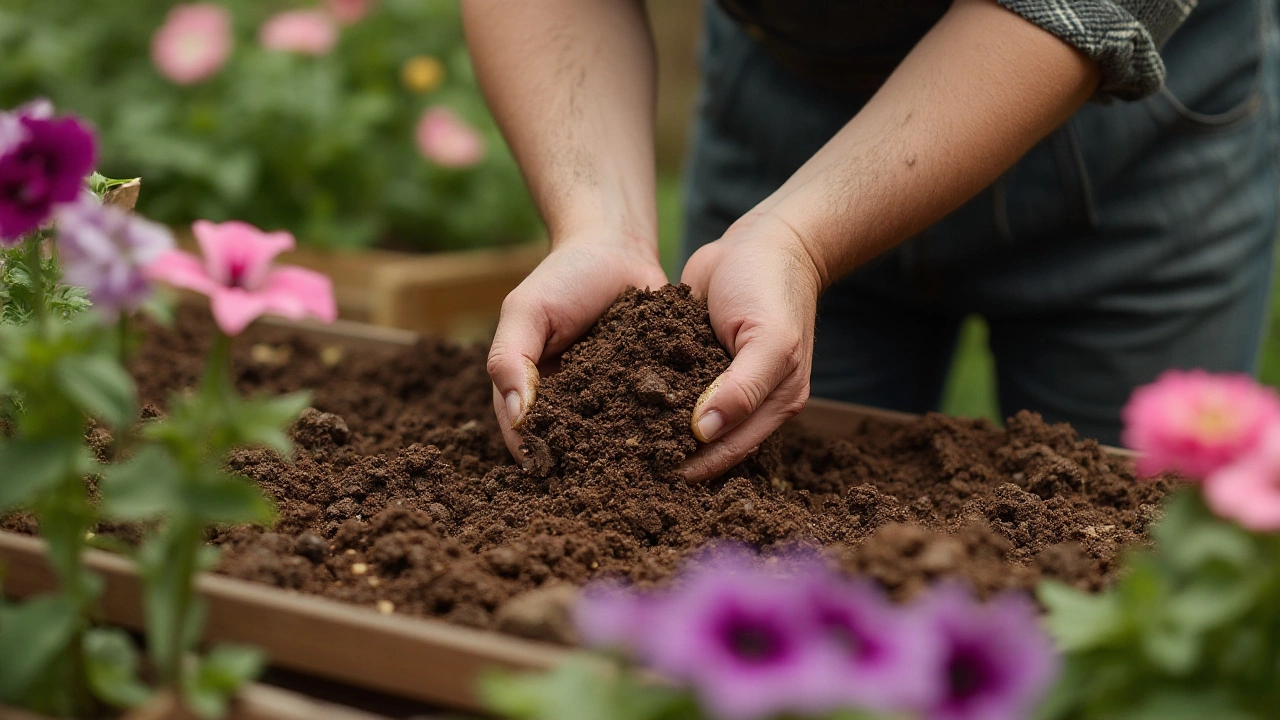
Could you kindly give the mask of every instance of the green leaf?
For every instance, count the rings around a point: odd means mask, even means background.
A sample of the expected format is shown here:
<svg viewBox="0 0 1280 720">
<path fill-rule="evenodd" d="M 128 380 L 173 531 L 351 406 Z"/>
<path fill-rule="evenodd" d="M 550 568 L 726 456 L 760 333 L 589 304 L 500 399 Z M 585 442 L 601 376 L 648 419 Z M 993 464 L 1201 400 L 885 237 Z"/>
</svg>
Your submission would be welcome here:
<svg viewBox="0 0 1280 720">
<path fill-rule="evenodd" d="M 649 720 L 699 717 L 687 692 L 655 684 L 634 683 L 618 669 L 609 666 L 592 656 L 574 656 L 547 674 L 490 673 L 481 678 L 479 693 L 487 708 L 503 716 L 523 720 L 596 720 L 600 718 L 615 720 Z"/>
<path fill-rule="evenodd" d="M 219 473 L 208 481 L 184 485 L 179 490 L 181 504 L 194 515 L 207 522 L 242 523 L 253 522 L 267 524 L 274 518 L 274 507 L 257 486 L 247 479 Z"/>
<path fill-rule="evenodd" d="M 1122 717 L 1127 720 L 1264 720 L 1261 716 L 1243 710 L 1231 700 L 1223 688 L 1202 687 L 1175 691 L 1166 690 L 1150 692 L 1134 707 L 1126 709 Z"/>
<path fill-rule="evenodd" d="M 8 510 L 26 504 L 39 494 L 48 490 L 59 481 L 88 466 L 87 455 L 79 442 L 64 439 L 44 440 L 31 440 L 19 437 L 0 444 L 0 511 Z"/>
<path fill-rule="evenodd" d="M 1143 651 L 1150 662 L 1164 672 L 1176 676 L 1184 676 L 1190 673 L 1199 662 L 1203 648 L 1203 635 L 1191 629 L 1169 622 L 1152 622 L 1145 630 L 1141 638 Z"/>
<path fill-rule="evenodd" d="M 124 427 L 136 420 L 136 393 L 132 379 L 124 368 L 115 360 L 105 355 L 76 355 L 60 358 L 55 368 L 55 377 L 62 391 L 88 415 L 99 417 L 114 427 Z"/>
<path fill-rule="evenodd" d="M 231 420 L 235 445 L 264 445 L 283 455 L 291 453 L 292 445 L 284 430 L 293 423 L 301 412 L 310 405 L 311 395 L 305 391 L 282 396 L 242 401 L 235 406 Z"/>
<path fill-rule="evenodd" d="M 6 606 L 0 610 L 0 702 L 18 704 L 33 684 L 37 683 L 58 659 L 66 653 L 81 622 L 79 609 L 71 597 L 61 595 L 38 597 L 16 606 Z"/>
<path fill-rule="evenodd" d="M 102 493 L 101 510 L 104 515 L 119 520 L 139 520 L 156 518 L 174 509 L 178 500 L 177 489 L 181 483 L 181 467 L 164 448 L 149 444 L 127 462 L 109 467 L 102 472 L 101 489 Z"/>
<path fill-rule="evenodd" d="M 1037 591 L 1037 596 L 1048 611 L 1047 626 L 1063 652 L 1076 652 L 1102 646 L 1113 640 L 1125 630 L 1125 618 L 1117 596 L 1111 593 L 1095 594 L 1081 592 L 1055 581 L 1042 582 Z"/>
<path fill-rule="evenodd" d="M 189 707 L 202 717 L 211 720 L 223 717 L 227 710 L 229 701 L 242 686 L 257 677 L 266 666 L 266 657 L 260 650 L 243 646 L 221 645 L 215 647 L 190 670 L 184 682 L 184 695 Z"/>
<path fill-rule="evenodd" d="M 91 688 L 100 700 L 117 707 L 137 707 L 146 703 L 152 697 L 152 691 L 138 678 L 138 654 L 128 633 L 116 628 L 92 628 L 85 634 L 83 643 L 86 674 Z"/>
<path fill-rule="evenodd" d="M 1170 621 L 1194 632 L 1225 626 L 1242 617 L 1254 607 L 1260 590 L 1264 587 L 1265 578 L 1261 578 L 1257 572 L 1247 575 L 1233 574 L 1226 576 L 1204 571 L 1189 584 L 1169 594 L 1167 611 Z"/>
</svg>

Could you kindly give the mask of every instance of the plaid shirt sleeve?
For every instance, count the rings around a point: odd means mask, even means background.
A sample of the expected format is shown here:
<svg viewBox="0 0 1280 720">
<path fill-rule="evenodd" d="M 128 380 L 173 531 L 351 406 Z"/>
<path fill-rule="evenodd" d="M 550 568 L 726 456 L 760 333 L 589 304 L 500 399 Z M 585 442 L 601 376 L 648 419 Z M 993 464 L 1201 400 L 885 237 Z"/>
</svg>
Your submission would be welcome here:
<svg viewBox="0 0 1280 720">
<path fill-rule="evenodd" d="M 997 0 L 1001 5 L 1079 49 L 1098 63 L 1101 70 L 1101 81 L 1097 95 L 1097 99 L 1137 99 L 1156 92 L 1164 81 L 1165 69 L 1159 50 L 1193 9 L 1197 0 Z"/>
</svg>

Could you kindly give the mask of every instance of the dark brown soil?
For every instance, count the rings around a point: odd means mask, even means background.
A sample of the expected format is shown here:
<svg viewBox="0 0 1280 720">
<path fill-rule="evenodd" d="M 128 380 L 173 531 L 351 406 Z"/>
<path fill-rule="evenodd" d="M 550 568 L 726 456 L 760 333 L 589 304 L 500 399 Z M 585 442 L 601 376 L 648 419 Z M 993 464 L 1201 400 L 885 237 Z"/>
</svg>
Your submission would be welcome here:
<svg viewBox="0 0 1280 720">
<path fill-rule="evenodd" d="M 541 382 L 538 399 L 521 429 L 526 455 L 525 467 L 538 476 L 591 474 L 621 482 L 649 478 L 676 479 L 671 472 L 699 446 L 689 426 L 696 399 L 731 362 L 727 353 L 718 343 L 710 325 L 706 303 L 691 296 L 687 286 L 669 286 L 655 292 L 633 291 L 622 296 L 581 341 L 563 355 L 560 371 Z"/>
<path fill-rule="evenodd" d="M 726 537 L 764 547 L 808 541 L 828 546 L 839 563 L 905 597 L 942 575 L 963 577 L 984 593 L 1033 586 L 1041 577 L 1056 577 L 1082 588 L 1101 588 L 1115 575 L 1118 551 L 1139 539 L 1168 483 L 1136 483 L 1127 465 L 1065 427 L 1022 412 L 1000 430 L 987 423 L 932 415 L 904 425 L 861 420 L 838 442 L 786 431 L 775 445 L 712 484 L 689 485 L 669 477 L 669 470 L 695 448 L 687 419 L 700 390 L 728 363 L 706 324 L 705 307 L 675 289 L 627 295 L 564 361 L 562 373 L 548 380 L 524 431 L 546 447 L 531 471 L 511 464 L 492 415 L 484 350 L 424 341 L 412 348 L 346 353 L 284 330 L 258 327 L 239 342 L 235 353 L 239 386 L 246 391 L 315 390 L 314 405 L 293 429 L 298 448 L 293 462 L 261 449 L 237 452 L 230 465 L 259 483 L 279 504 L 279 521 L 273 529 L 235 528 L 218 531 L 213 539 L 226 550 L 218 570 L 230 575 L 391 611 L 440 617 L 467 625 L 566 640 L 566 588 L 609 573 L 645 583 L 663 579 L 689 551 L 710 540 Z M 185 311 L 175 329 L 152 329 L 134 367 L 145 400 L 162 406 L 168 394 L 196 384 L 211 325 L 201 313 Z"/>
</svg>

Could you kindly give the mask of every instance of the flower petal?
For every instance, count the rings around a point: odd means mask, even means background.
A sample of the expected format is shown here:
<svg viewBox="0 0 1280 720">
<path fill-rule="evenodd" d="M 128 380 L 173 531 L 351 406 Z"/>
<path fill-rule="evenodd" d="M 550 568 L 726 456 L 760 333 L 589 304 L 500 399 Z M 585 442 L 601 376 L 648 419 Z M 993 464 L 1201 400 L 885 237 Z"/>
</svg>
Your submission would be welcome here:
<svg viewBox="0 0 1280 720">
<path fill-rule="evenodd" d="M 230 221 L 219 224 L 201 220 L 192 225 L 193 232 L 204 256 L 209 276 L 224 285 L 237 283 L 252 290 L 264 281 L 276 256 L 295 247 L 295 240 L 292 234 L 284 231 L 266 232 L 244 222 Z"/>
<path fill-rule="evenodd" d="M 248 325 L 267 311 L 267 303 L 262 294 L 248 292 L 241 288 L 232 288 L 220 287 L 211 296 L 211 311 L 219 327 L 225 334 L 233 336 L 242 332 Z"/>
<path fill-rule="evenodd" d="M 184 251 L 170 250 L 162 253 L 146 266 L 145 274 L 151 280 L 168 284 L 176 288 L 187 289 L 210 296 L 223 287 L 209 276 L 204 264 L 195 256 Z"/>
<path fill-rule="evenodd" d="M 338 317 L 331 280 L 321 273 L 293 266 L 274 268 L 268 275 L 258 294 L 262 297 L 267 312 L 295 320 L 311 317 L 326 322 L 332 322 Z"/>
</svg>

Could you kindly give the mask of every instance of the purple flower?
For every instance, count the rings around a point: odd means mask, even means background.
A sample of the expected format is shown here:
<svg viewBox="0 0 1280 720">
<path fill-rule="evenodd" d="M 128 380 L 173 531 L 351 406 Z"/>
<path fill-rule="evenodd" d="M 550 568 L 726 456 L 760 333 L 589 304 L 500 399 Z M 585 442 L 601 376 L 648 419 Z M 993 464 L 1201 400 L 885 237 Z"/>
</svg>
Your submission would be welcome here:
<svg viewBox="0 0 1280 720">
<path fill-rule="evenodd" d="M 984 604 L 977 601 L 963 588 L 948 585 L 937 588 L 920 605 L 923 618 L 942 646 L 934 670 L 940 680 L 940 691 L 927 706 L 926 717 L 932 720 L 1020 720 L 1028 716 L 1047 691 L 1057 672 L 1058 661 L 1053 644 L 1040 626 L 1035 606 L 1022 595 L 1006 594 Z"/>
<path fill-rule="evenodd" d="M 679 585 L 659 600 L 651 615 L 659 624 L 641 638 L 638 650 L 641 658 L 666 677 L 693 685 L 705 710 L 713 717 L 729 720 L 750 720 L 788 712 L 805 713 L 826 711 L 820 685 L 827 678 L 822 664 L 828 659 L 805 607 L 803 589 L 807 583 L 797 583 L 777 569 L 764 566 L 746 552 L 721 551 L 684 574 Z"/>
<path fill-rule="evenodd" d="M 574 607 L 574 623 L 582 644 L 591 647 L 620 650 L 635 648 L 651 628 L 653 602 L 646 596 L 616 581 L 607 580 L 594 582 L 584 589 Z"/>
<path fill-rule="evenodd" d="M 56 213 L 59 252 L 65 282 L 86 288 L 96 308 L 108 317 L 135 310 L 150 295 L 151 285 L 144 273 L 144 267 L 160 255 L 173 247 L 173 239 L 168 230 L 162 226 L 131 215 L 116 207 L 100 204 L 90 193 L 83 193 L 78 202 L 60 207 Z"/>
<path fill-rule="evenodd" d="M 54 118 L 47 103 L 37 103 L 4 115 L 0 122 L 0 245 L 11 245 L 25 234 L 37 228 L 49 218 L 55 205 L 76 200 L 84 179 L 94 167 L 95 149 L 93 134 L 75 118 Z"/>
<path fill-rule="evenodd" d="M 823 684 L 831 707 L 852 707 L 882 711 L 891 711 L 921 707 L 937 694 L 937 675 L 930 669 L 937 666 L 941 647 L 927 625 L 914 613 L 895 605 L 877 588 L 867 583 L 856 583 L 831 576 L 813 587 L 810 594 L 811 612 L 830 654 L 824 666 L 829 679 Z"/>
</svg>

